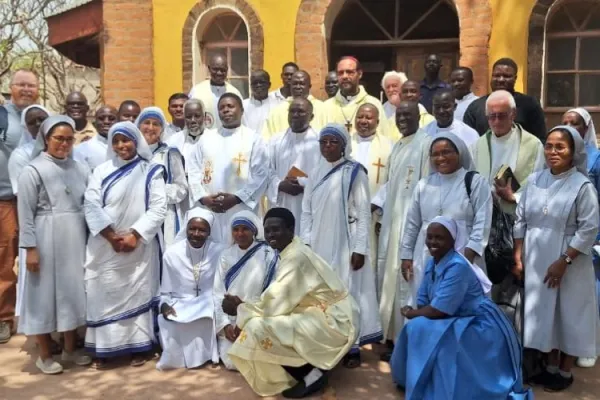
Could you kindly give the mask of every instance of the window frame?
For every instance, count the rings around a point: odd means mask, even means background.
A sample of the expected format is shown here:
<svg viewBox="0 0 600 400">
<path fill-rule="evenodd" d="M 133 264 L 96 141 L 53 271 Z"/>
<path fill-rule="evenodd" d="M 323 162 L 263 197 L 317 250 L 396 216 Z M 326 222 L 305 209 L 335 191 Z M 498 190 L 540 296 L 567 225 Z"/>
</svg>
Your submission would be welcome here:
<svg viewBox="0 0 600 400">
<path fill-rule="evenodd" d="M 590 11 L 582 23 L 578 26 L 569 12 L 568 4 L 585 3 L 592 3 L 584 0 L 562 1 L 548 17 L 545 24 L 544 51 L 543 93 L 544 110 L 550 112 L 564 112 L 572 108 L 579 107 L 584 107 L 591 112 L 600 112 L 600 104 L 596 106 L 583 106 L 579 104 L 580 100 L 580 80 L 581 76 L 592 75 L 600 75 L 600 67 L 596 70 L 587 70 L 579 69 L 580 61 L 580 52 L 582 39 L 591 38 L 596 38 L 600 39 L 600 29 L 586 30 L 584 27 L 588 24 L 595 13 L 600 10 L 600 2 L 595 4 L 591 4 Z M 574 96 L 575 104 L 568 106 L 548 106 L 548 100 L 549 91 L 548 88 L 548 77 L 552 75 L 560 75 L 563 74 L 570 74 L 574 75 Z M 549 70 L 549 42 L 554 39 L 575 39 L 575 52 L 574 69 Z M 548 32 L 549 26 L 559 10 L 564 10 L 571 23 L 574 31 L 562 32 Z"/>
</svg>

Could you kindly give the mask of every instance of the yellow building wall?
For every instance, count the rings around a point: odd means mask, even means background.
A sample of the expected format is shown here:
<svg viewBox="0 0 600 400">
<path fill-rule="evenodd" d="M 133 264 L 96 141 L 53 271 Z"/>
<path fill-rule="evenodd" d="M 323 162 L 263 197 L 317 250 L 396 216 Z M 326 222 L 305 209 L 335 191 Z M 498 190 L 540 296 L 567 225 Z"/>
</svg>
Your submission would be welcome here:
<svg viewBox="0 0 600 400">
<path fill-rule="evenodd" d="M 519 67 L 519 71 L 517 79 L 516 90 L 522 92 L 527 86 L 527 69 L 528 39 L 529 21 L 532 10 L 536 3 L 536 0 L 490 0 L 490 4 L 492 9 L 492 32 L 489 45 L 489 58 L 490 74 L 493 63 L 498 59 L 504 57 L 509 57 L 515 60 Z"/>
<path fill-rule="evenodd" d="M 154 74 L 154 93 L 156 105 L 166 110 L 168 97 L 175 92 L 190 89 L 182 87 L 182 30 L 189 12 L 198 0 L 153 0 L 153 40 Z M 490 72 L 493 62 L 502 57 L 511 57 L 516 61 L 520 69 L 516 89 L 521 92 L 526 87 L 527 69 L 527 48 L 529 17 L 537 0 L 489 0 L 492 10 L 492 32 L 489 45 L 489 54 Z M 271 74 L 273 87 L 278 87 L 281 67 L 285 62 L 294 60 L 294 35 L 297 11 L 301 0 L 248 0 L 255 10 L 263 25 L 264 39 L 264 68 Z"/>
<path fill-rule="evenodd" d="M 166 110 L 169 96 L 175 92 L 190 89 L 182 87 L 182 32 L 184 24 L 189 12 L 199 0 L 153 0 L 154 48 L 154 92 L 156 105 Z M 273 90 L 280 86 L 280 80 L 281 66 L 286 62 L 294 60 L 294 35 L 297 10 L 301 0 L 248 0 L 262 22 L 264 38 L 264 67 L 271 76 Z"/>
</svg>

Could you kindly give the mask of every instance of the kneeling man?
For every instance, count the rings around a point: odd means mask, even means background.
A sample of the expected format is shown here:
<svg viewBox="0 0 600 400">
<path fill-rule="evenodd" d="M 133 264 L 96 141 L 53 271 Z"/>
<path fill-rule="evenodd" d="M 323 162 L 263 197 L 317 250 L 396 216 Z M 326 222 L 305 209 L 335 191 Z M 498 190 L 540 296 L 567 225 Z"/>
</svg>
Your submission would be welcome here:
<svg viewBox="0 0 600 400">
<path fill-rule="evenodd" d="M 323 389 L 327 383 L 324 371 L 332 369 L 350 349 L 357 338 L 359 315 L 358 307 L 333 269 L 327 264 L 298 238 L 294 237 L 295 219 L 288 209 L 274 208 L 267 212 L 264 222 L 265 237 L 270 246 L 280 252 L 280 259 L 275 278 L 256 303 L 243 303 L 238 297 L 226 296 L 223 302 L 223 310 L 230 315 L 237 315 L 237 328 L 241 330 L 237 339 L 229 351 L 229 357 L 256 393 L 262 396 L 271 396 L 280 393 L 287 398 L 299 398 L 308 396 Z"/>
</svg>

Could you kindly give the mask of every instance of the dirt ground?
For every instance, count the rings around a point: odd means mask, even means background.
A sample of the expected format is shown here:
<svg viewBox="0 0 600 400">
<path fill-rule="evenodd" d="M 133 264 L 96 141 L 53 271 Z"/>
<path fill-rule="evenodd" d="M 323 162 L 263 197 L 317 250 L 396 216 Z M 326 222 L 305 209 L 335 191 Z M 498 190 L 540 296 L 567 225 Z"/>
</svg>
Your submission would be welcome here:
<svg viewBox="0 0 600 400">
<path fill-rule="evenodd" d="M 78 367 L 71 367 L 59 376 L 45 376 L 38 371 L 34 364 L 35 347 L 32 341 L 17 335 L 8 344 L 0 345 L 0 400 L 90 400 L 94 399 L 117 400 L 247 400 L 258 399 L 239 374 L 228 371 L 221 367 L 206 366 L 200 369 L 160 372 L 155 369 L 155 361 L 151 361 L 141 368 L 130 368 L 125 361 L 106 371 L 99 371 Z M 310 399 L 337 400 L 382 400 L 403 398 L 392 383 L 389 365 L 378 360 L 378 353 L 381 349 L 377 348 L 363 351 L 363 365 L 354 371 L 338 367 L 331 373 L 330 386 L 324 394 Z M 593 369 L 575 369 L 575 383 L 569 391 L 561 394 L 548 394 L 536 389 L 536 400 L 572 399 L 583 400 L 600 399 L 600 365 Z"/>
</svg>

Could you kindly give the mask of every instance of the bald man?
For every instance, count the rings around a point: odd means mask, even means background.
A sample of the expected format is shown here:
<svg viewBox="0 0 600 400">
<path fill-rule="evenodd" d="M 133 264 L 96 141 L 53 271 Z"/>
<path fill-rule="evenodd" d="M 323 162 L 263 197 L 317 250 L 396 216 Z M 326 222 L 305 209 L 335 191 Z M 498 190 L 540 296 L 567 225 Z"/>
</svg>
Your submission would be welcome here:
<svg viewBox="0 0 600 400">
<path fill-rule="evenodd" d="M 433 97 L 432 101 L 433 113 L 435 120 L 422 128 L 434 139 L 442 134 L 449 133 L 453 133 L 462 140 L 469 147 L 475 143 L 479 138 L 479 134 L 472 128 L 460 120 L 455 118 L 455 111 L 457 107 L 454 94 L 451 89 L 444 89 L 437 92 Z"/>
<path fill-rule="evenodd" d="M 85 164 L 93 171 L 99 165 L 106 161 L 107 147 L 108 147 L 107 138 L 108 132 L 113 125 L 118 121 L 118 112 L 115 107 L 108 105 L 103 105 L 96 111 L 94 124 L 98 134 L 86 141 L 76 146 L 73 151 L 73 156 L 76 160 Z"/>
<path fill-rule="evenodd" d="M 300 70 L 293 74 L 290 82 L 291 92 L 291 97 L 271 111 L 263 129 L 262 135 L 264 140 L 268 142 L 274 135 L 286 131 L 288 127 L 288 110 L 292 101 L 297 98 L 304 98 L 309 100 L 313 107 L 313 112 L 314 116 L 310 124 L 313 129 L 318 132 L 325 124 L 326 118 L 324 103 L 311 95 L 310 90 L 312 86 L 310 75 L 306 71 Z"/>
<path fill-rule="evenodd" d="M 404 101 L 414 102 L 418 103 L 419 113 L 419 128 L 423 128 L 427 125 L 436 120 L 426 109 L 420 102 L 422 96 L 421 93 L 421 86 L 419 82 L 414 80 L 408 80 L 402 84 L 400 94 L 401 100 Z M 401 135 L 396 126 L 395 118 L 395 112 L 388 120 L 389 123 L 394 125 L 394 128 L 397 135 Z"/>
<path fill-rule="evenodd" d="M 367 93 L 363 86 L 359 83 L 362 77 L 363 72 L 359 62 L 355 58 L 349 57 L 343 57 L 337 64 L 336 70 L 338 78 L 339 89 L 335 96 L 329 99 L 325 103 L 325 109 L 327 117 L 327 122 L 333 122 L 345 125 L 347 130 L 351 132 L 355 131 L 354 123 L 359 106 L 363 104 L 368 103 L 375 105 L 378 109 L 380 117 L 384 115 L 383 107 L 380 101 Z M 399 138 L 397 131 L 393 129 L 385 118 L 381 118 L 379 128 L 380 132 L 394 141 Z"/>
<path fill-rule="evenodd" d="M 227 59 L 225 55 L 217 54 L 209 58 L 208 67 L 210 78 L 194 86 L 190 92 L 189 97 L 201 100 L 205 106 L 205 114 L 206 112 L 205 124 L 206 128 L 214 128 L 218 129 L 222 127 L 222 123 L 218 116 L 217 104 L 221 96 L 226 93 L 231 93 L 236 94 L 240 99 L 242 96 L 238 89 L 226 81 L 229 72 Z"/>
<path fill-rule="evenodd" d="M 75 136 L 75 145 L 88 140 L 97 135 L 96 129 L 92 123 L 87 120 L 87 115 L 89 111 L 89 105 L 86 97 L 82 92 L 74 91 L 67 95 L 64 106 L 66 115 L 74 120 L 76 129 Z"/>
</svg>

